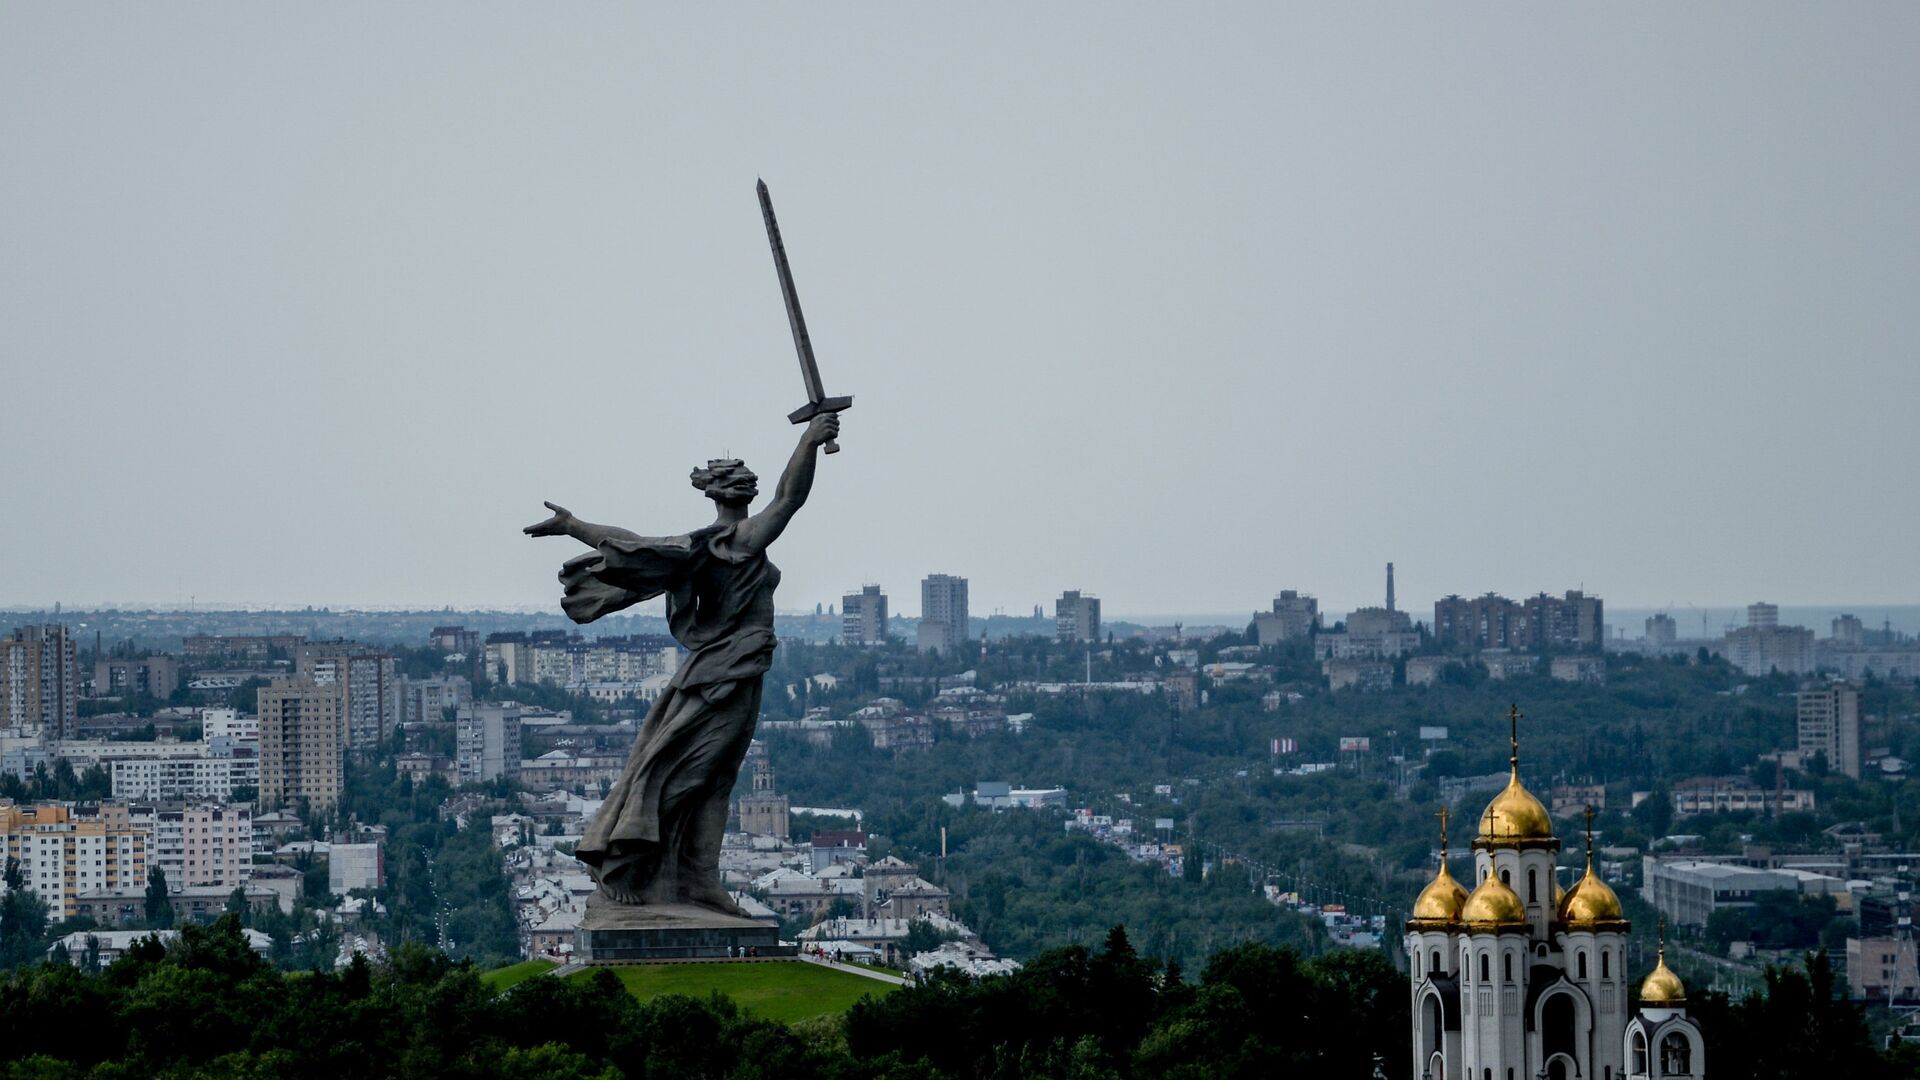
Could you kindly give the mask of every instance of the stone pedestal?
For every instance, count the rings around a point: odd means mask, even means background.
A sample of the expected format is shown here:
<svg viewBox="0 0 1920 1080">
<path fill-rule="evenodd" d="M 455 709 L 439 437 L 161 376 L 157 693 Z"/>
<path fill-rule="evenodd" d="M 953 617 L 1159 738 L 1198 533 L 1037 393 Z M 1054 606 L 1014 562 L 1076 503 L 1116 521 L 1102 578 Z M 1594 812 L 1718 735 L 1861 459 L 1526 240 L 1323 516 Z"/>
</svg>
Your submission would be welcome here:
<svg viewBox="0 0 1920 1080">
<path fill-rule="evenodd" d="M 781 946 L 776 926 L 691 905 L 633 906 L 610 902 L 597 893 L 590 897 L 576 934 L 574 960 L 583 964 L 608 964 L 680 960 L 722 960 L 745 957 L 749 947 L 760 957 L 797 956 L 797 945 Z"/>
</svg>

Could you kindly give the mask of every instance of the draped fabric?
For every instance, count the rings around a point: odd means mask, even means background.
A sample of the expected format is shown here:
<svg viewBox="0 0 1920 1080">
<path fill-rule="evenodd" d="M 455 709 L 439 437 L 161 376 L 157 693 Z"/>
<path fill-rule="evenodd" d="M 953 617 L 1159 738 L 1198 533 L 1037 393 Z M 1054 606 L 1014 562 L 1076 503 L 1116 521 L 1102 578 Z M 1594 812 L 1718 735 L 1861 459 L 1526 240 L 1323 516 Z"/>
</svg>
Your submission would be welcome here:
<svg viewBox="0 0 1920 1080">
<path fill-rule="evenodd" d="M 573 620 L 584 623 L 663 594 L 671 633 L 690 653 L 648 712 L 621 777 L 586 830 L 575 852 L 609 894 L 625 902 L 730 904 L 718 880 L 717 857 L 731 787 L 758 720 L 762 680 L 775 646 L 772 597 L 780 574 L 763 553 L 750 551 L 738 541 L 738 526 L 726 524 L 671 538 L 611 538 L 563 567 L 564 608 Z"/>
</svg>

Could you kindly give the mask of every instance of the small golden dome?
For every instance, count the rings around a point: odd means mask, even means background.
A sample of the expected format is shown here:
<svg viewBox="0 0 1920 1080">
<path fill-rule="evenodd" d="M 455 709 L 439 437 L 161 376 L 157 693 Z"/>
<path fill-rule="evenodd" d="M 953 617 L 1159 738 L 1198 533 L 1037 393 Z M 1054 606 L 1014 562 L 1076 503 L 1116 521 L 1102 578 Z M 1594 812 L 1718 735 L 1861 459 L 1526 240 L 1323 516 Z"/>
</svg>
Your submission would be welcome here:
<svg viewBox="0 0 1920 1080">
<path fill-rule="evenodd" d="M 1443 863 L 1434 879 L 1420 893 L 1412 909 L 1411 923 L 1434 929 L 1458 923 L 1468 896 L 1467 891 L 1452 876 Z"/>
<path fill-rule="evenodd" d="M 1471 928 L 1483 930 L 1517 925 L 1524 926 L 1527 920 L 1524 905 L 1517 894 L 1494 873 L 1489 873 L 1468 897 L 1461 911 L 1461 921 Z"/>
<path fill-rule="evenodd" d="M 1557 908 L 1560 921 L 1571 929 L 1594 929 L 1606 924 L 1624 922 L 1622 906 L 1615 892 L 1597 875 L 1590 862 L 1585 874 L 1559 903 Z"/>
<path fill-rule="evenodd" d="M 1672 1007 L 1684 1005 L 1686 999 L 1684 985 L 1676 974 L 1664 962 L 1664 945 L 1662 945 L 1656 967 L 1642 983 L 1640 989 L 1641 1006 L 1662 1007 Z"/>
</svg>

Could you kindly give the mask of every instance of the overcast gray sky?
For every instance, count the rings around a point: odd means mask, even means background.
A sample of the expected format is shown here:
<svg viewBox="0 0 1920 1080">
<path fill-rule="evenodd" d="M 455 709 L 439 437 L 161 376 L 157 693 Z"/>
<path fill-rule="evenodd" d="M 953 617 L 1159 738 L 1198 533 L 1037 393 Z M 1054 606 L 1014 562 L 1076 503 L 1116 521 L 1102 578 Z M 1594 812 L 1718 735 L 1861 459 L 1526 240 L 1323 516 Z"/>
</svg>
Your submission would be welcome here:
<svg viewBox="0 0 1920 1080">
<path fill-rule="evenodd" d="M 0 5 L 0 603 L 554 604 L 567 541 L 522 538 L 545 497 L 642 532 L 679 533 L 710 517 L 686 471 L 723 451 L 745 457 L 770 484 L 798 434 L 783 417 L 804 400 L 752 189 L 770 182 L 829 391 L 858 397 L 808 508 L 775 550 L 790 608 L 877 580 L 911 613 L 927 571 L 969 576 L 975 613 L 1025 610 L 1071 586 L 1099 593 L 1110 613 L 1252 611 L 1285 586 L 1316 592 L 1332 609 L 1375 599 L 1387 559 L 1416 610 L 1442 594 L 1588 587 L 1613 603 L 1912 601 L 1920 248 L 1920 6 L 1890 5 L 1450 6 L 965 5 L 193 5 Z"/>
</svg>

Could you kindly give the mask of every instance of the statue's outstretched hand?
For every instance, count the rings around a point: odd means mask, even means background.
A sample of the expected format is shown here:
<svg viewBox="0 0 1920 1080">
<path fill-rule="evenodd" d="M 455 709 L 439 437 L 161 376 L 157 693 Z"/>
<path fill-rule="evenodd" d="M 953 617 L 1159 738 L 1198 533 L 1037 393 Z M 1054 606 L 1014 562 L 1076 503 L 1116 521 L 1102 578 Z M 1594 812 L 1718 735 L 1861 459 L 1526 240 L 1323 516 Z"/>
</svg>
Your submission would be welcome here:
<svg viewBox="0 0 1920 1080">
<path fill-rule="evenodd" d="M 549 501 L 542 504 L 554 512 L 548 519 L 526 527 L 523 531 L 527 534 L 535 537 L 569 535 L 569 527 L 573 520 L 573 515 L 565 508 Z"/>
</svg>

